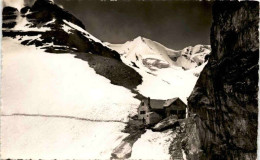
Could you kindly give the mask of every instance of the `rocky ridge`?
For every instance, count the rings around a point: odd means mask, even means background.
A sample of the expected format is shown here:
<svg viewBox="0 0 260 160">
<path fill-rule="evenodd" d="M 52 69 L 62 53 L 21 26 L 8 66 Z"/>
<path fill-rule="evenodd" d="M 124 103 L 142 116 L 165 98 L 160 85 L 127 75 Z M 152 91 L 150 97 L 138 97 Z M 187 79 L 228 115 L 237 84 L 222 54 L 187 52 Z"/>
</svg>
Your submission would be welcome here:
<svg viewBox="0 0 260 160">
<path fill-rule="evenodd" d="M 99 40 L 87 32 L 85 31 L 85 27 L 83 23 L 71 14 L 60 7 L 51 1 L 47 0 L 37 0 L 31 7 L 27 6 L 23 8 L 19 11 L 15 8 L 8 6 L 3 9 L 3 36 L 8 37 L 18 37 L 22 44 L 27 45 L 34 45 L 43 49 L 47 52 L 55 53 L 88 52 L 99 55 L 114 58 L 121 61 L 120 56 L 118 53 L 108 48 Z"/>
</svg>

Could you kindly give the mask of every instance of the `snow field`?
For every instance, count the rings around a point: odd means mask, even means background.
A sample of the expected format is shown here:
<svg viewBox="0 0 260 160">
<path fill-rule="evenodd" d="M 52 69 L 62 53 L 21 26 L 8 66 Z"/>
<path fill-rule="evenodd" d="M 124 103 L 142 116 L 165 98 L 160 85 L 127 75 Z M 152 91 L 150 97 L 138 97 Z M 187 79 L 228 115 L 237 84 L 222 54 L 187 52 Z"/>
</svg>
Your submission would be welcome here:
<svg viewBox="0 0 260 160">
<path fill-rule="evenodd" d="M 138 139 L 136 143 L 133 145 L 132 154 L 130 159 L 158 159 L 156 160 L 170 159 L 169 151 L 169 147 L 171 142 L 175 135 L 171 132 L 173 131 L 159 132 L 152 132 L 151 130 L 147 130 L 146 133 L 143 134 L 140 139 Z"/>
<path fill-rule="evenodd" d="M 14 116 L 12 117 L 1 117 L 1 158 L 5 159 L 9 158 L 14 159 L 55 159 L 109 159 L 112 151 L 127 135 L 127 134 L 121 132 L 125 125 L 121 123 L 93 122 L 74 120 L 64 118 L 26 117 Z"/>
<path fill-rule="evenodd" d="M 128 115 L 136 113 L 136 108 L 139 101 L 133 98 L 134 94 L 122 87 L 110 84 L 109 80 L 101 76 L 97 75 L 93 69 L 89 67 L 87 62 L 75 58 L 70 54 L 55 54 L 45 53 L 40 49 L 38 49 L 33 46 L 23 46 L 16 40 L 9 38 L 3 38 L 2 46 L 3 59 L 2 80 L 1 133 L 1 158 L 44 159 L 109 159 L 113 149 L 121 143 L 122 139 L 129 135 L 121 132 L 127 124 L 119 122 L 95 122 L 77 119 L 78 118 L 83 118 L 95 120 L 107 120 L 128 121 Z M 15 116 L 11 114 L 33 114 L 39 116 Z"/>
<path fill-rule="evenodd" d="M 3 41 L 3 53 L 2 94 L 3 103 L 2 108 L 2 114 L 22 113 L 33 114 L 44 114 L 49 115 L 54 114 L 74 116 L 93 119 L 110 120 L 118 120 L 127 121 L 127 116 L 133 112 L 139 103 L 140 102 L 132 97 L 135 95 L 123 87 L 112 85 L 109 80 L 101 76 L 97 75 L 93 69 L 89 67 L 87 62 L 74 58 L 74 56 L 70 54 L 55 54 L 45 53 L 41 50 L 35 50 L 35 47 L 27 46 L 23 46 L 14 40 Z M 118 116 L 114 116 L 116 112 Z"/>
</svg>

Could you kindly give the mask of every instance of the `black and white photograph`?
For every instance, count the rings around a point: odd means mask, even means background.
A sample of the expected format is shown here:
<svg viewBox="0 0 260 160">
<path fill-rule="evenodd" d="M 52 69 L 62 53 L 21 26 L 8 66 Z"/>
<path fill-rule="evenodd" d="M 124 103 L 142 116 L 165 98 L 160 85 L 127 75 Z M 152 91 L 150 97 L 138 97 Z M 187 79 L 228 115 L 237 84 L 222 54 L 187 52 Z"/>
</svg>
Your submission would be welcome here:
<svg viewBox="0 0 260 160">
<path fill-rule="evenodd" d="M 81 159 L 86 160 L 115 160 L 119 159 L 140 160 L 257 160 L 257 153 L 259 89 L 259 1 L 242 1 L 146 0 L 1 0 L 2 15 L 1 50 L 1 84 L 0 147 L 0 159 L 63 160 Z"/>
</svg>

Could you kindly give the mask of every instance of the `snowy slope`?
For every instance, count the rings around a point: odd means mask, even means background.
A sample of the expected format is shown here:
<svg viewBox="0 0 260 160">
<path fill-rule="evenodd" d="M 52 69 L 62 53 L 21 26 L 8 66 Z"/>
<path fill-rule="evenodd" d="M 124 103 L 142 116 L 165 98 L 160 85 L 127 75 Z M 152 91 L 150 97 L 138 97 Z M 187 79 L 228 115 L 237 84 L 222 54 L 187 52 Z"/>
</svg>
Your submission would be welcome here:
<svg viewBox="0 0 260 160">
<path fill-rule="evenodd" d="M 139 101 L 133 98 L 134 94 L 122 87 L 110 84 L 109 80 L 101 76 L 97 75 L 93 69 L 89 67 L 87 62 L 75 58 L 70 54 L 54 54 L 46 53 L 32 46 L 23 46 L 16 40 L 8 38 L 3 38 L 3 58 L 2 85 L 1 92 L 2 96 L 1 115 L 1 158 L 28 158 L 37 159 L 41 158 L 54 159 L 70 159 L 109 158 L 112 151 L 127 134 L 121 132 L 125 125 L 123 122 L 128 121 L 128 115 L 135 114 Z M 26 116 L 4 116 L 18 113 Z M 30 116 L 30 114 L 39 116 Z"/>
<path fill-rule="evenodd" d="M 28 46 L 36 46 L 37 48 L 44 49 L 45 52 L 54 53 L 71 53 L 76 55 L 76 58 L 91 62 L 90 67 L 95 69 L 97 73 L 111 80 L 111 83 L 126 87 L 132 89 L 134 88 L 142 82 L 142 78 L 135 70 L 121 62 L 120 56 L 117 52 L 112 50 L 107 47 L 98 39 L 86 31 L 85 27 L 81 21 L 71 14 L 50 1 L 46 0 L 36 0 L 32 6 L 26 6 L 19 10 L 9 6 L 3 7 L 3 37 L 10 37 L 18 39 L 21 44 Z"/>
<path fill-rule="evenodd" d="M 51 159 L 55 158 L 60 159 L 109 159 L 115 147 L 119 145 L 123 139 L 128 135 L 121 132 L 125 126 L 124 122 L 128 122 L 128 115 L 132 115 L 136 114 L 136 108 L 140 102 L 132 97 L 135 95 L 125 88 L 110 84 L 109 80 L 101 76 L 97 75 L 93 69 L 89 67 L 87 62 L 79 59 L 75 59 L 73 55 L 69 54 L 51 54 L 43 51 L 32 46 L 23 46 L 15 39 L 3 38 L 3 59 L 2 100 L 1 114 L 7 116 L 1 116 L 2 136 L 1 153 L 3 158 L 31 158 L 36 159 L 40 158 Z M 186 89 L 193 87 L 193 82 L 191 83 L 190 79 L 196 80 L 192 70 L 185 71 L 181 69 L 166 68 L 156 72 L 159 76 L 152 75 L 144 71 L 144 82 L 137 88 L 141 93 L 155 97 L 160 97 L 164 99 L 176 95 L 188 94 Z M 171 133 L 155 133 L 149 130 L 133 145 L 131 158 L 140 159 L 163 157 L 168 160 L 170 156 L 167 150 L 171 141 Z M 171 79 L 174 83 L 170 84 L 161 79 Z M 154 154 L 149 154 L 152 150 Z M 186 88 L 180 88 L 186 85 Z M 169 75 L 172 71 L 173 75 Z"/>
<path fill-rule="evenodd" d="M 14 159 L 109 159 L 112 151 L 127 135 L 127 134 L 120 132 L 124 127 L 124 124 L 119 123 L 97 122 L 92 122 L 70 119 L 60 118 L 17 116 L 7 117 L 1 116 L 1 158 L 5 159 L 9 158 Z"/>
<path fill-rule="evenodd" d="M 164 100 L 169 99 L 176 97 L 179 97 L 186 103 L 187 98 L 191 93 L 196 82 L 198 78 L 196 75 L 198 75 L 202 71 L 203 67 L 199 67 L 201 68 L 196 68 L 196 70 L 191 70 L 185 71 L 180 69 L 168 68 L 157 71 L 153 74 L 150 74 L 139 69 L 135 69 L 143 76 L 143 83 L 137 87 L 137 90 L 143 95 L 147 97 L 151 97 L 153 99 L 160 99 Z"/>
<path fill-rule="evenodd" d="M 99 119 L 103 119 L 124 120 L 129 113 L 129 109 L 134 105 L 138 104 L 139 101 L 133 98 L 134 95 L 128 90 L 123 87 L 112 85 L 109 80 L 95 73 L 93 69 L 89 67 L 87 62 L 74 58 L 74 56 L 70 54 L 61 54 L 61 55 L 46 53 L 34 47 L 22 46 L 15 40 L 7 38 L 4 38 L 2 43 L 3 49 L 3 60 L 2 83 L 2 95 L 3 103 L 2 114 L 21 113 L 25 112 L 31 114 L 35 114 L 39 113 L 48 115 L 58 113 L 63 115 L 67 115 L 81 117 L 85 117 L 86 114 L 88 118 Z M 114 117 L 114 112 L 120 113 L 119 116 Z M 110 94 L 112 90 L 114 94 Z"/>
<path fill-rule="evenodd" d="M 169 151 L 169 147 L 172 140 L 176 135 L 172 133 L 173 132 L 169 130 L 165 132 L 152 132 L 151 130 L 147 130 L 135 144 L 134 143 L 132 154 L 130 159 L 162 159 L 167 160 L 165 159 L 170 159 Z"/>
</svg>

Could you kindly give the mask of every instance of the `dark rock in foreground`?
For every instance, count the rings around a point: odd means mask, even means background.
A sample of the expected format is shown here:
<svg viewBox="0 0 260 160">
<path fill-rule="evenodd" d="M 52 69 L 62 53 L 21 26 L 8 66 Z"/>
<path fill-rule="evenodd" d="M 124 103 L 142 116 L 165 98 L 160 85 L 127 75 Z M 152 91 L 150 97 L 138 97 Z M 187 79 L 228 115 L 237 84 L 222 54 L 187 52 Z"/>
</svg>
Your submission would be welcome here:
<svg viewBox="0 0 260 160">
<path fill-rule="evenodd" d="M 152 128 L 153 131 L 163 131 L 169 129 L 173 129 L 180 125 L 178 118 L 176 115 L 175 115 L 168 117 L 162 120 L 153 127 Z"/>
<path fill-rule="evenodd" d="M 257 118 L 258 112 L 258 74 L 259 46 L 258 35 L 259 13 L 259 2 L 216 2 L 213 6 L 213 22 L 211 30 L 211 40 L 212 52 L 208 63 L 202 72 L 198 81 L 191 95 L 188 100 L 189 110 L 191 114 L 198 115 L 191 120 L 183 146 L 187 155 L 187 159 L 195 160 L 200 159 L 217 159 L 222 160 L 226 159 L 247 160 L 256 160 L 257 142 L 257 128 L 258 122 Z"/>
</svg>

